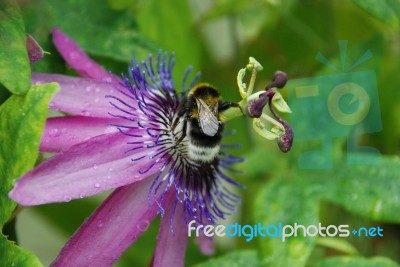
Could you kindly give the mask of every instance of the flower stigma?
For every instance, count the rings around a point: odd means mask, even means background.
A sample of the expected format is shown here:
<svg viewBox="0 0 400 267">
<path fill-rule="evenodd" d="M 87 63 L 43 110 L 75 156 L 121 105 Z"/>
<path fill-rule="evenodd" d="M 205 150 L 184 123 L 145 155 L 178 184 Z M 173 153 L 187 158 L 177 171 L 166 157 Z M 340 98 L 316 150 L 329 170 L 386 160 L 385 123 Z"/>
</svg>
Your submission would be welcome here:
<svg viewBox="0 0 400 267">
<path fill-rule="evenodd" d="M 291 109 L 277 89 L 280 89 L 284 87 L 288 79 L 287 74 L 281 71 L 276 71 L 271 82 L 266 87 L 264 90 L 253 93 L 257 72 L 263 69 L 262 65 L 254 58 L 250 56 L 249 61 L 246 67 L 239 70 L 237 77 L 237 83 L 239 92 L 242 99 L 238 104 L 242 110 L 246 110 L 246 115 L 253 118 L 253 127 L 256 133 L 262 137 L 269 140 L 277 140 L 278 146 L 282 152 L 289 152 L 293 143 L 293 132 L 288 122 L 287 122 L 276 112 L 278 111 L 284 113 L 291 113 Z M 226 121 L 242 115 L 237 109 L 229 109 L 223 113 Z M 246 71 L 250 71 L 251 75 L 250 80 L 248 85 L 243 81 Z M 270 115 L 265 112 L 264 109 L 268 104 Z"/>
</svg>

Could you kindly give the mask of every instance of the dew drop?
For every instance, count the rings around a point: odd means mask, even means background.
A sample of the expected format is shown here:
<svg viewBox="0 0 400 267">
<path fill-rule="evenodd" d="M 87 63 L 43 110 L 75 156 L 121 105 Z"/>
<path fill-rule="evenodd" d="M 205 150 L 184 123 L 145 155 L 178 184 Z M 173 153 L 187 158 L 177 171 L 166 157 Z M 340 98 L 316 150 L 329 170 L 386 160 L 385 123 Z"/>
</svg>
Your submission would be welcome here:
<svg viewBox="0 0 400 267">
<path fill-rule="evenodd" d="M 71 52 L 67 55 L 69 55 L 70 59 L 74 59 L 78 58 L 78 53 L 76 52 Z"/>
<path fill-rule="evenodd" d="M 85 89 L 86 93 L 87 91 L 88 93 L 92 91 L 92 87 L 91 86 L 87 86 Z"/>
<path fill-rule="evenodd" d="M 52 128 L 48 133 L 49 136 L 52 137 L 56 137 L 60 136 L 61 132 L 58 128 Z"/>
<path fill-rule="evenodd" d="M 141 231 L 143 232 L 146 231 L 149 226 L 149 221 L 145 220 L 144 221 L 140 221 L 137 225 L 136 227 Z"/>
<path fill-rule="evenodd" d="M 64 199 L 65 202 L 67 202 L 71 201 L 71 197 L 69 196 L 65 196 Z"/>
<path fill-rule="evenodd" d="M 99 183 L 96 183 L 95 182 L 94 187 L 99 188 L 100 186 L 100 184 Z"/>
<path fill-rule="evenodd" d="M 108 170 L 110 171 L 108 172 L 112 172 L 113 170 L 114 169 L 110 167 Z"/>
<path fill-rule="evenodd" d="M 92 114 L 90 112 L 86 110 L 82 110 L 81 113 L 81 115 L 85 116 L 89 116 Z"/>
<path fill-rule="evenodd" d="M 84 194 L 81 193 L 79 196 L 81 199 L 84 198 Z"/>
<path fill-rule="evenodd" d="M 97 163 L 96 165 L 95 163 L 93 166 L 93 169 L 97 169 L 98 167 Z"/>
<path fill-rule="evenodd" d="M 100 218 L 97 222 L 97 226 L 100 228 L 104 226 L 104 224 L 102 220 Z"/>
<path fill-rule="evenodd" d="M 100 88 L 96 87 L 95 91 L 96 93 L 100 92 Z"/>
<path fill-rule="evenodd" d="M 76 136 L 75 136 L 71 134 L 67 134 L 65 137 L 70 140 L 76 139 Z"/>
</svg>

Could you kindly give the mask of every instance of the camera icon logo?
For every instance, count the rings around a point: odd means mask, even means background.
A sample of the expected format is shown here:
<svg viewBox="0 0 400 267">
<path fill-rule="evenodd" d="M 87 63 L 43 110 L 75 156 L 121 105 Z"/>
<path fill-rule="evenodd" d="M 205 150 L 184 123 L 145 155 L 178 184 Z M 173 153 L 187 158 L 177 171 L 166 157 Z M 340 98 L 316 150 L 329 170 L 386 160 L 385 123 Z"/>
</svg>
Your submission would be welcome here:
<svg viewBox="0 0 400 267">
<path fill-rule="evenodd" d="M 341 49 L 342 68 L 339 72 L 329 75 L 290 80 L 287 85 L 288 93 L 288 98 L 292 111 L 291 121 L 296 141 L 312 141 L 319 144 L 319 148 L 304 152 L 299 158 L 299 167 L 303 169 L 328 169 L 333 167 L 333 149 L 332 144 L 334 138 L 347 137 L 347 163 L 352 164 L 375 164 L 379 159 L 380 153 L 376 148 L 357 146 L 357 138 L 363 134 L 382 131 L 381 117 L 375 70 L 353 71 L 351 70 L 373 56 L 369 50 L 345 72 L 344 67 L 345 53 L 347 46 L 347 41 L 340 41 L 339 45 Z M 322 54 L 318 54 L 316 58 L 333 70 L 337 70 Z M 362 163 L 356 153 L 369 153 L 370 157 L 363 157 Z"/>
</svg>

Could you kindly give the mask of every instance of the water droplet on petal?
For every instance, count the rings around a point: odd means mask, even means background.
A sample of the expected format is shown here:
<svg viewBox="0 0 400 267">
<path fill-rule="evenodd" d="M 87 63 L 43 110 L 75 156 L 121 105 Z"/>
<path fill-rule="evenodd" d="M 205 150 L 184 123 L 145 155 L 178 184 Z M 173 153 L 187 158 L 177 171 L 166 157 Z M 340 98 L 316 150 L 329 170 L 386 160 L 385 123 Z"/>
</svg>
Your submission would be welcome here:
<svg viewBox="0 0 400 267">
<path fill-rule="evenodd" d="M 65 196 L 64 199 L 65 202 L 67 202 L 71 201 L 71 197 L 69 196 Z"/>
<path fill-rule="evenodd" d="M 92 114 L 90 112 L 86 110 L 82 110 L 81 113 L 81 115 L 85 116 L 89 116 Z"/>
<path fill-rule="evenodd" d="M 82 192 L 79 196 L 81 199 L 85 197 L 83 193 Z"/>
<path fill-rule="evenodd" d="M 95 163 L 93 166 L 93 169 L 97 169 L 98 167 L 97 163 L 96 165 Z"/>
<path fill-rule="evenodd" d="M 102 220 L 100 218 L 97 222 L 97 226 L 100 228 L 103 227 L 104 224 Z"/>
<path fill-rule="evenodd" d="M 69 59 L 76 59 L 78 57 L 78 53 L 76 52 L 71 52 L 67 55 L 71 58 Z"/>
<path fill-rule="evenodd" d="M 100 184 L 99 183 L 96 183 L 95 182 L 94 187 L 99 188 L 100 186 Z"/>
<path fill-rule="evenodd" d="M 61 132 L 58 128 L 53 128 L 49 130 L 48 135 L 51 137 L 56 137 L 60 136 Z"/>
<path fill-rule="evenodd" d="M 141 221 L 137 224 L 137 226 L 136 227 L 141 231 L 143 232 L 146 231 L 149 226 L 149 221 L 145 220 Z"/>
</svg>

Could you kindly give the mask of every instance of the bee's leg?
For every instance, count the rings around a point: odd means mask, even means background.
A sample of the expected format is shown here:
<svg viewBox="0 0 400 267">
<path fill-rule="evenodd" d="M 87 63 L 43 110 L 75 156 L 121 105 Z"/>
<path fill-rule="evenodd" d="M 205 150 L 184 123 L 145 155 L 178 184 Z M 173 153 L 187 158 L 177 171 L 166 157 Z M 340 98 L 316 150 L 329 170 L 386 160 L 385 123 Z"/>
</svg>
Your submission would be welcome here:
<svg viewBox="0 0 400 267">
<path fill-rule="evenodd" d="M 187 126 L 187 120 L 185 117 L 184 120 L 182 128 L 182 134 L 175 144 L 174 147 L 177 147 L 180 143 L 186 136 Z"/>
<path fill-rule="evenodd" d="M 221 112 L 226 110 L 232 107 L 236 107 L 239 108 L 242 114 L 245 115 L 241 107 L 238 103 L 232 102 L 222 102 L 219 106 L 218 111 Z"/>
<path fill-rule="evenodd" d="M 173 132 L 178 124 L 180 119 L 180 117 L 176 117 L 174 121 L 173 120 L 172 128 L 171 126 L 172 132 Z"/>
<path fill-rule="evenodd" d="M 185 114 L 188 112 L 188 108 L 186 107 L 182 107 L 178 112 L 177 116 L 173 122 L 172 127 L 172 131 L 174 131 L 179 122 L 180 118 L 186 116 Z"/>
</svg>

